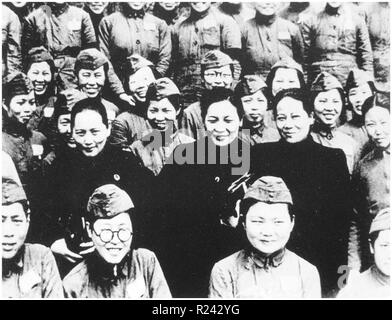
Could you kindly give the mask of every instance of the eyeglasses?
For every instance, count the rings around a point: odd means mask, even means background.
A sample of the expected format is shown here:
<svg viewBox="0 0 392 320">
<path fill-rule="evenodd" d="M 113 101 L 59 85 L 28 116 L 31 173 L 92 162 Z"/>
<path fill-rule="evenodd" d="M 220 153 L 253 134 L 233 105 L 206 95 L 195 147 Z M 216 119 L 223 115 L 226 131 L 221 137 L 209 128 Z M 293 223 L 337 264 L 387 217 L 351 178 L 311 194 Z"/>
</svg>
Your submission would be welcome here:
<svg viewBox="0 0 392 320">
<path fill-rule="evenodd" d="M 204 75 L 205 78 L 216 78 L 220 77 L 224 79 L 230 79 L 232 76 L 232 74 L 219 72 L 205 72 Z"/>
<path fill-rule="evenodd" d="M 107 243 L 111 242 L 114 236 L 116 233 L 118 238 L 121 242 L 125 242 L 129 240 L 133 234 L 129 229 L 120 229 L 116 231 L 112 231 L 111 229 L 104 229 L 98 234 L 94 229 L 94 233 L 100 238 L 102 242 Z"/>
</svg>

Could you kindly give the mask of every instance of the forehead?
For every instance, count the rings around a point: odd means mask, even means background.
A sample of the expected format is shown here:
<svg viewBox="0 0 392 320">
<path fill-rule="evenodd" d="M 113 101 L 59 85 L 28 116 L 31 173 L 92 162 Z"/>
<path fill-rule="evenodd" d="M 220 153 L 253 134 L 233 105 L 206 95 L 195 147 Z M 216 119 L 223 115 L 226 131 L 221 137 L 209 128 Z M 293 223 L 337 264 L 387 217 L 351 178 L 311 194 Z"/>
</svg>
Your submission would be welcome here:
<svg viewBox="0 0 392 320">
<path fill-rule="evenodd" d="M 257 202 L 257 203 L 250 207 L 247 214 L 247 217 L 251 218 L 255 218 L 257 217 L 266 219 L 285 218 L 290 218 L 288 207 L 288 205 L 283 203 L 271 203 L 273 204 L 262 202 Z"/>
<path fill-rule="evenodd" d="M 330 90 L 321 92 L 317 95 L 316 99 L 329 98 L 340 98 L 340 94 L 338 90 L 339 89 L 332 89 Z"/>
<path fill-rule="evenodd" d="M 25 100 L 30 100 L 34 98 L 34 91 L 30 91 L 28 94 L 14 95 L 16 96 L 12 97 L 11 102 L 13 102 Z"/>
<path fill-rule="evenodd" d="M 205 71 L 205 73 L 212 73 L 216 72 L 221 73 L 230 73 L 231 75 L 231 70 L 230 65 L 225 65 L 225 66 L 214 68 L 210 68 Z"/>
<path fill-rule="evenodd" d="M 158 109 L 170 109 L 175 110 L 174 106 L 171 103 L 168 98 L 165 98 L 158 101 L 151 101 L 148 107 L 148 109 L 153 109 L 151 108 Z"/>
<path fill-rule="evenodd" d="M 229 101 L 221 101 L 212 104 L 209 106 L 207 112 L 207 116 L 230 116 L 237 115 L 237 111 L 233 104 Z"/>
<path fill-rule="evenodd" d="M 79 73 L 95 73 L 102 72 L 103 74 L 104 70 L 104 66 L 103 65 L 95 69 L 86 69 L 84 68 L 80 69 Z"/>
<path fill-rule="evenodd" d="M 306 113 L 302 102 L 298 100 L 294 99 L 290 97 L 285 97 L 278 103 L 277 108 L 277 113 L 302 113 L 302 112 Z"/>
<path fill-rule="evenodd" d="M 97 228 L 106 228 L 116 230 L 119 225 L 124 226 L 130 228 L 132 225 L 129 213 L 124 212 L 120 214 L 119 214 L 114 217 L 106 219 L 99 219 L 94 222 L 94 227 Z"/>
<path fill-rule="evenodd" d="M 366 83 L 364 84 L 363 84 L 357 87 L 352 88 L 348 91 L 351 92 L 349 93 L 363 90 L 371 90 L 369 85 L 370 84 Z"/>
<path fill-rule="evenodd" d="M 70 120 L 71 118 L 71 114 L 69 113 L 67 114 L 63 114 L 58 117 L 58 121 Z"/>
<path fill-rule="evenodd" d="M 382 119 L 389 120 L 390 113 L 386 108 L 378 107 L 380 106 L 376 106 L 369 109 L 369 110 L 365 115 L 365 120 Z"/>
<path fill-rule="evenodd" d="M 24 217 L 26 216 L 26 214 L 23 207 L 21 203 L 17 202 L 19 203 L 14 203 L 10 205 L 2 205 L 2 217 L 9 217 L 13 216 Z"/>
<path fill-rule="evenodd" d="M 46 70 L 44 71 L 49 70 L 50 72 L 50 67 L 48 63 L 45 61 L 41 61 L 43 62 L 35 62 L 31 64 L 29 71 L 32 70 Z"/>
<path fill-rule="evenodd" d="M 277 78 L 279 78 L 286 77 L 290 79 L 294 79 L 298 80 L 298 77 L 297 70 L 290 68 L 278 68 L 276 71 L 274 79 Z"/>
<path fill-rule="evenodd" d="M 261 89 L 258 90 L 252 94 L 248 95 L 245 96 L 240 99 L 246 99 L 247 97 L 258 98 L 266 98 Z"/>
<path fill-rule="evenodd" d="M 103 125 L 103 120 L 101 116 L 97 111 L 91 110 L 84 110 L 79 113 L 76 114 L 75 119 L 75 125 L 73 126 L 80 128 L 86 128 L 98 126 Z"/>
</svg>

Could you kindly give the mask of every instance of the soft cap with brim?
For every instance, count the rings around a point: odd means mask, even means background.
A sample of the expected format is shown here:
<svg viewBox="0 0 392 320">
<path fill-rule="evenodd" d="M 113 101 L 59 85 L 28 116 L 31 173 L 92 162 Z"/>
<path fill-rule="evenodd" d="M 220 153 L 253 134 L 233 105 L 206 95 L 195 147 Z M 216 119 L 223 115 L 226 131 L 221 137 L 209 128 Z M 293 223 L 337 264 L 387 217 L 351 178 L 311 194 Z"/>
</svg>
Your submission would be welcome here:
<svg viewBox="0 0 392 320">
<path fill-rule="evenodd" d="M 345 90 L 347 93 L 350 89 L 358 87 L 373 81 L 373 80 L 370 75 L 366 72 L 362 70 L 358 69 L 355 69 L 351 70 L 348 76 L 345 88 Z"/>
<path fill-rule="evenodd" d="M 79 70 L 83 69 L 94 70 L 108 63 L 108 59 L 107 58 L 103 53 L 98 50 L 94 48 L 89 48 L 91 49 L 86 49 L 81 51 L 77 57 L 75 63 L 75 73 L 77 74 Z"/>
<path fill-rule="evenodd" d="M 390 215 L 389 206 L 388 208 L 382 209 L 376 216 L 373 220 L 371 224 L 369 234 L 371 234 L 378 231 L 389 230 L 391 221 L 390 220 Z"/>
<path fill-rule="evenodd" d="M 278 177 L 268 176 L 263 176 L 255 181 L 248 189 L 244 195 L 244 199 L 252 198 L 261 202 L 270 203 L 282 203 L 293 204 L 292 199 L 290 192 L 285 183 L 282 179 Z"/>
<path fill-rule="evenodd" d="M 87 210 L 91 219 L 110 218 L 134 208 L 134 204 L 128 194 L 123 190 L 113 184 L 108 184 L 100 187 L 95 190 L 89 199 L 87 206 Z"/>
<path fill-rule="evenodd" d="M 14 203 L 27 200 L 27 198 L 22 186 L 18 184 L 15 180 L 8 178 L 3 177 L 2 180 L 2 205 L 10 205 Z"/>
<path fill-rule="evenodd" d="M 205 70 L 213 68 L 219 68 L 227 65 L 231 65 L 233 64 L 233 60 L 226 54 L 218 50 L 211 50 L 205 54 L 202 60 L 201 59 L 201 64 L 202 66 Z"/>
<path fill-rule="evenodd" d="M 155 81 L 155 82 L 150 85 L 155 86 L 154 95 L 150 97 L 150 100 L 159 100 L 175 95 L 180 95 L 180 91 L 179 90 L 172 80 L 168 78 L 162 78 Z"/>
<path fill-rule="evenodd" d="M 288 57 L 287 57 L 278 61 L 272 66 L 271 71 L 275 70 L 273 69 L 283 68 L 290 69 L 294 69 L 298 71 L 302 74 L 303 74 L 303 69 L 301 65 L 299 64 L 294 60 Z"/>
<path fill-rule="evenodd" d="M 243 96 L 251 95 L 260 90 L 267 87 L 266 83 L 265 82 L 261 76 L 257 75 L 245 75 L 237 85 L 235 89 L 235 93 L 240 93 L 242 97 Z"/>
<path fill-rule="evenodd" d="M 52 67 L 54 66 L 54 62 L 53 58 L 46 48 L 42 46 L 38 47 L 36 47 L 31 49 L 28 53 L 27 58 L 27 71 L 33 63 L 47 62 L 51 68 Z"/>
<path fill-rule="evenodd" d="M 327 72 L 321 72 L 316 78 L 312 84 L 311 87 L 311 91 L 314 92 L 323 92 L 335 89 L 343 89 L 342 85 L 341 84 L 337 78 Z"/>
<path fill-rule="evenodd" d="M 3 88 L 3 94 L 5 99 L 10 99 L 18 95 L 26 95 L 30 93 L 33 89 L 33 87 L 30 81 L 26 75 L 20 72 L 17 72 L 7 76 L 7 81 L 4 87 Z"/>
</svg>

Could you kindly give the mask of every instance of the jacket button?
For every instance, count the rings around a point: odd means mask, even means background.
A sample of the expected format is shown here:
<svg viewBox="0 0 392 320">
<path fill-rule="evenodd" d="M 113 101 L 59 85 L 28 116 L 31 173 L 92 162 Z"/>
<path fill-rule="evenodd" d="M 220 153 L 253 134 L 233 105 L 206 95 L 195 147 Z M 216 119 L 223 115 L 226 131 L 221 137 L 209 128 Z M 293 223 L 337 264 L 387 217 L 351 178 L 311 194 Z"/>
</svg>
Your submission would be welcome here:
<svg viewBox="0 0 392 320">
<path fill-rule="evenodd" d="M 196 41 L 194 41 L 193 45 L 196 46 L 197 46 L 198 42 Z"/>
<path fill-rule="evenodd" d="M 138 38 L 136 41 L 137 46 L 138 45 L 140 44 L 140 40 Z"/>
</svg>

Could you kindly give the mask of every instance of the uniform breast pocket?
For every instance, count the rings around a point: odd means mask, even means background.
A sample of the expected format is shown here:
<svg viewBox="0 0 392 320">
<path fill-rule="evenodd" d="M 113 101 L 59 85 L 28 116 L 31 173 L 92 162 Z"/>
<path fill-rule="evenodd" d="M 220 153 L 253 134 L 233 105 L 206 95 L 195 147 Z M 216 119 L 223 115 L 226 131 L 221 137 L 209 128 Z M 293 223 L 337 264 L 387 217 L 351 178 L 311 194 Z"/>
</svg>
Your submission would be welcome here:
<svg viewBox="0 0 392 320">
<path fill-rule="evenodd" d="M 204 46 L 207 46 L 212 48 L 216 48 L 220 47 L 220 36 L 217 27 L 213 26 L 214 27 L 206 28 L 204 29 L 202 33 L 203 41 Z"/>
<path fill-rule="evenodd" d="M 316 38 L 316 48 L 317 48 L 323 51 L 328 51 L 330 50 L 335 51 L 337 48 L 338 43 L 338 39 L 337 34 L 325 32 L 326 33 L 319 33 Z"/>
<path fill-rule="evenodd" d="M 71 38 L 71 42 L 72 46 L 81 46 L 81 34 L 82 30 L 81 21 L 73 20 L 72 20 L 68 22 L 67 27 L 69 31 Z"/>
<path fill-rule="evenodd" d="M 344 43 L 344 47 L 349 50 L 351 51 L 355 51 L 356 49 L 356 34 L 355 29 L 351 29 L 345 29 L 342 34 L 341 39 L 343 41 L 339 41 L 343 43 Z"/>
</svg>

